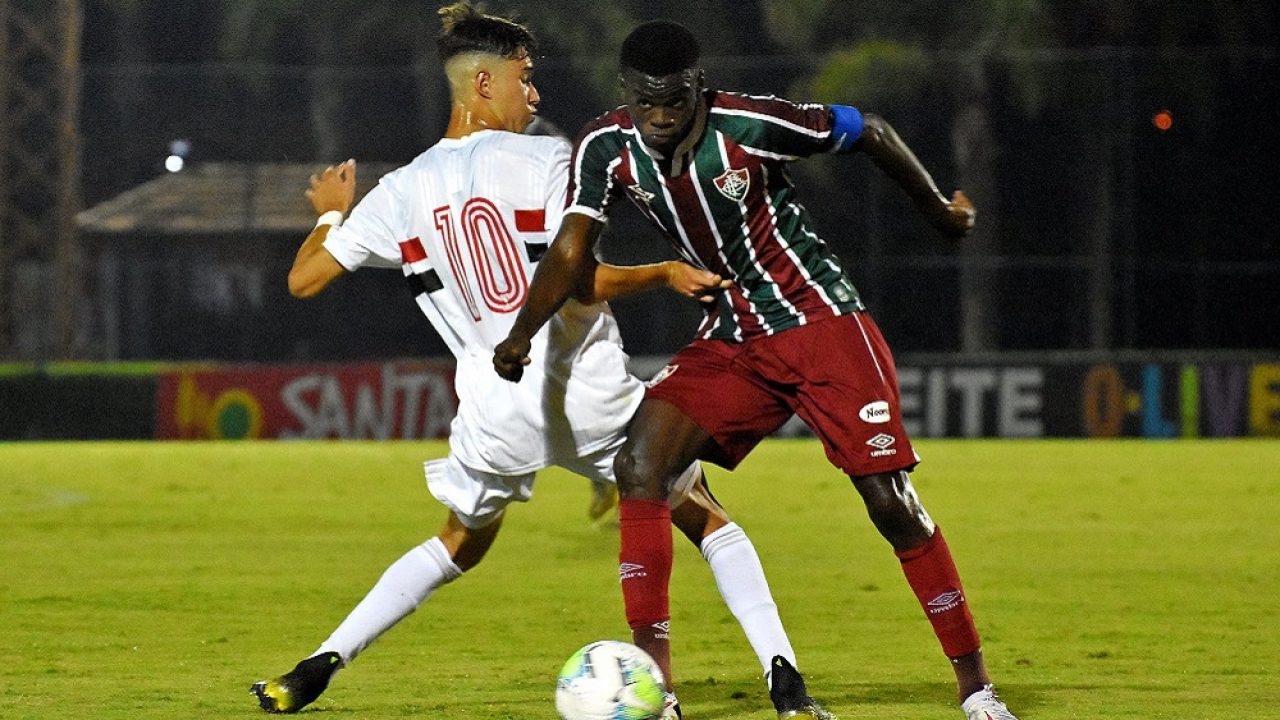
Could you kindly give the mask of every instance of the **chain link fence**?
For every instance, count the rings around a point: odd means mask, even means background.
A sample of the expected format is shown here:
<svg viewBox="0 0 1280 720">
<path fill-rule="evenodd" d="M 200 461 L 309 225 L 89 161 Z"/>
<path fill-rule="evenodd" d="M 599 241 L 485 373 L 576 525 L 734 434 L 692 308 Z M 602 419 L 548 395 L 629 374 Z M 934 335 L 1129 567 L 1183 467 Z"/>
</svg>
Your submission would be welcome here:
<svg viewBox="0 0 1280 720">
<path fill-rule="evenodd" d="M 897 352 L 1218 348 L 1280 347 L 1280 211 L 1268 188 L 1279 153 L 1276 51 L 1266 48 L 1165 53 L 1132 50 L 1044 51 L 990 61 L 981 68 L 982 87 L 962 97 L 948 85 L 960 60 L 933 56 L 911 91 L 863 98 L 855 87 L 842 99 L 888 118 L 947 192 L 961 184 L 979 203 L 980 237 L 958 243 L 935 236 L 896 188 L 862 157 L 825 157 L 794 163 L 792 173 L 823 237 L 835 248 Z M 316 68 L 229 64 L 225 65 L 84 67 L 82 92 L 83 198 L 92 207 L 163 175 L 172 140 L 190 141 L 185 173 L 204 163 L 301 163 L 318 166 L 348 158 L 402 164 L 430 145 L 448 120 L 447 91 L 435 68 L 392 67 Z M 239 232 L 200 233 L 153 223 L 118 232 L 104 225 L 82 229 L 90 282 L 79 331 L 83 356 L 107 359 L 333 360 L 443 353 L 409 299 L 387 302 L 401 292 L 398 273 L 376 274 L 334 302 L 322 297 L 300 309 L 283 291 L 285 273 L 304 232 L 267 231 L 248 222 Z M 572 135 L 584 122 L 619 102 L 609 82 L 613 58 L 542 59 L 537 74 L 543 117 Z M 707 74 L 711 87 L 810 100 L 808 84 L 822 57 L 708 57 Z M 668 296 L 648 295 L 615 303 L 626 341 L 634 354 L 667 355 L 685 342 L 696 324 L 698 309 Z M 611 261 L 636 262 L 666 257 L 665 242 L 629 208 L 619 208 L 601 249 Z M 209 274 L 234 273 L 234 288 L 210 302 Z M 351 343 L 321 342 L 310 336 L 326 327 L 347 328 Z M 122 306 L 123 277 L 146 294 Z M 306 213 L 300 187 L 276 188 Z M 223 247 L 216 266 L 194 247 Z M 0 298 L 8 314 L 23 306 L 17 297 Z M 18 333 L 46 332 L 15 317 Z M 150 328 L 149 342 L 129 342 L 141 326 Z M 976 346 L 964 334 L 982 317 Z M 159 341 L 151 314 L 167 318 Z M 982 132 L 958 133 L 964 122 Z"/>
</svg>

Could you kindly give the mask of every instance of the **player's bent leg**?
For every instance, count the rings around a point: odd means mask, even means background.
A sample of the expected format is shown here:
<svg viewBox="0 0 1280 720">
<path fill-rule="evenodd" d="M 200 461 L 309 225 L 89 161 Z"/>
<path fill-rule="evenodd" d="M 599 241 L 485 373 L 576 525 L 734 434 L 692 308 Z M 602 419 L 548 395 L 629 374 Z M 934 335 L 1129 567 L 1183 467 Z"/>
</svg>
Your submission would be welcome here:
<svg viewBox="0 0 1280 720">
<path fill-rule="evenodd" d="M 274 679 L 255 683 L 251 688 L 262 708 L 271 713 L 294 713 L 312 703 L 325 691 L 336 672 L 354 660 L 364 649 L 401 620 L 411 614 L 439 587 L 461 576 L 464 571 L 478 564 L 494 541 L 502 523 L 502 513 L 490 519 L 487 525 L 476 528 L 468 527 L 451 511 L 441 533 L 411 550 L 389 566 L 374 586 L 314 654 L 297 664 L 293 670 Z"/>
<path fill-rule="evenodd" d="M 928 618 L 956 675 L 958 696 L 964 702 L 990 691 L 990 681 L 981 650 L 980 639 L 954 562 L 944 536 L 925 510 L 910 482 L 908 474 L 904 471 L 852 478 L 855 487 L 863 498 L 872 521 L 893 548 L 900 561 L 905 576 Z M 997 700 L 968 703 L 974 707 L 985 706 L 989 710 Z M 1005 708 L 1005 716 L 992 713 L 993 718 L 1013 718 Z M 969 715 L 984 720 L 983 715 Z"/>
<path fill-rule="evenodd" d="M 630 423 L 626 440 L 615 459 L 614 470 L 620 493 L 619 514 L 621 533 L 619 568 L 627 621 L 632 630 L 633 642 L 655 659 L 668 682 L 672 683 L 669 636 L 669 607 L 668 590 L 672 559 L 671 530 L 672 516 L 667 497 L 668 490 L 711 441 L 708 435 L 677 407 L 662 400 L 644 400 Z"/>
<path fill-rule="evenodd" d="M 710 568 L 723 600 L 740 624 L 761 665 L 767 683 L 770 676 L 772 659 L 783 656 L 793 667 L 796 662 L 795 654 L 782 623 L 755 546 L 744 530 L 732 521 L 724 509 L 712 495 L 699 470 L 695 482 L 672 512 L 673 522 L 700 551 Z"/>
</svg>

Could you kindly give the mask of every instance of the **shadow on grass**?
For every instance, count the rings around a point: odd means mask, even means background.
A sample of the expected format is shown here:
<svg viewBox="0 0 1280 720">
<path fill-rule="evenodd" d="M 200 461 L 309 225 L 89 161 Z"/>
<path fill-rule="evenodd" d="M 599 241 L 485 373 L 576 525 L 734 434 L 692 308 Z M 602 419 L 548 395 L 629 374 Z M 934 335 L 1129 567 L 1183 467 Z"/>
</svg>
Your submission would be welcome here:
<svg viewBox="0 0 1280 720">
<path fill-rule="evenodd" d="M 959 708 L 952 685 L 932 682 L 865 683 L 825 683 L 811 680 L 809 689 L 814 698 L 837 716 L 847 713 L 858 716 L 867 715 L 855 711 L 887 706 L 915 705 Z M 750 685 L 706 679 L 679 681 L 677 689 L 682 706 L 689 710 L 688 714 L 706 720 L 725 717 L 739 717 L 745 713 L 765 712 L 772 708 L 763 683 Z M 1046 688 L 1042 686 L 1012 683 L 996 688 L 1014 712 L 1032 711 L 1048 702 Z M 1076 686 L 1070 689 L 1081 690 L 1098 689 L 1093 687 Z"/>
</svg>

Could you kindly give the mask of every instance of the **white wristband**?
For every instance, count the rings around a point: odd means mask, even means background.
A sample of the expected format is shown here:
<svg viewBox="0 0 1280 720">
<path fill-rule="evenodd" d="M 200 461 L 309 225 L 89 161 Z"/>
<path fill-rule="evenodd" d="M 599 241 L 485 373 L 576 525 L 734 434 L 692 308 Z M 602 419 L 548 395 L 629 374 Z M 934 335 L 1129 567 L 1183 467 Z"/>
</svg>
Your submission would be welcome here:
<svg viewBox="0 0 1280 720">
<path fill-rule="evenodd" d="M 344 218 L 343 212 L 335 210 L 330 210 L 320 215 L 316 224 L 317 228 L 323 225 L 340 226 Z"/>
</svg>

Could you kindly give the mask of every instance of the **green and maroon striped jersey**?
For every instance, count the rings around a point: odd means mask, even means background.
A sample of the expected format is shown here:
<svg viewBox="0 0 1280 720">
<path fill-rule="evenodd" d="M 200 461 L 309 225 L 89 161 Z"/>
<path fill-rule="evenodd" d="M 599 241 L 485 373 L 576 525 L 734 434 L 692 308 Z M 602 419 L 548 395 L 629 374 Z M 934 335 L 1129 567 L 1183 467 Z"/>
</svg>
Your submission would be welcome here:
<svg viewBox="0 0 1280 720">
<path fill-rule="evenodd" d="M 739 341 L 863 309 L 859 295 L 829 247 L 814 233 L 808 211 L 800 204 L 785 167 L 789 161 L 850 146 L 856 138 L 834 137 L 832 108 L 824 105 L 798 105 L 781 99 L 707 91 L 707 124 L 677 176 L 664 175 L 657 158 L 643 143 L 625 106 L 606 114 L 587 125 L 576 143 L 571 163 L 568 209 L 603 221 L 613 200 L 625 194 L 664 234 L 682 259 L 734 281 L 733 287 L 721 294 L 698 332 L 699 337 Z"/>
</svg>

